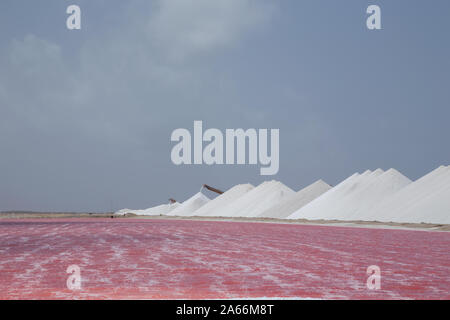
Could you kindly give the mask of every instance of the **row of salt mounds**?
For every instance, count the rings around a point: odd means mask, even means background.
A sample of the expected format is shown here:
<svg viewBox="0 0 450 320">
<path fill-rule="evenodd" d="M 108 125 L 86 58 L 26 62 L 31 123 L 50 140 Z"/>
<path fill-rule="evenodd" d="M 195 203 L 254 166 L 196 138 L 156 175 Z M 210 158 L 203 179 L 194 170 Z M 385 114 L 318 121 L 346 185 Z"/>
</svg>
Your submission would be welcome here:
<svg viewBox="0 0 450 320">
<path fill-rule="evenodd" d="M 168 213 L 167 215 L 176 216 L 189 216 L 195 211 L 210 201 L 210 199 L 202 193 L 198 192 L 190 198 L 183 202 L 176 208 Z"/>
<path fill-rule="evenodd" d="M 288 219 L 330 220 L 343 220 L 349 212 L 353 213 L 363 201 L 355 201 L 355 197 L 353 195 L 360 192 L 376 180 L 376 179 L 385 172 L 380 169 L 373 171 L 367 170 L 362 175 L 354 174 L 339 184 L 334 188 L 325 193 L 321 196 L 312 201 L 289 216 Z"/>
<path fill-rule="evenodd" d="M 251 190 L 254 189 L 254 186 L 250 184 L 240 184 L 231 188 L 225 192 L 209 202 L 191 214 L 193 216 L 214 216 L 216 211 L 226 205 L 232 202 L 240 197 L 244 195 Z"/>
<path fill-rule="evenodd" d="M 245 194 L 227 205 L 217 209 L 213 214 L 214 216 L 231 217 L 255 217 L 282 200 L 295 194 L 294 191 L 280 182 L 276 181 L 267 181 L 262 183 L 255 188 Z"/>
<path fill-rule="evenodd" d="M 294 212 L 307 204 L 332 188 L 332 187 L 322 180 L 319 180 L 302 189 L 291 196 L 286 198 L 277 204 L 268 209 L 261 213 L 258 217 L 262 217 L 283 219 L 287 217 Z"/>
<path fill-rule="evenodd" d="M 153 207 L 146 209 L 133 210 L 131 209 L 122 209 L 116 212 L 115 213 L 115 214 L 120 215 L 124 215 L 129 213 L 139 215 L 145 216 L 164 215 L 168 214 L 168 213 L 176 208 L 180 205 L 178 202 L 174 202 L 176 203 L 165 204 Z"/>
<path fill-rule="evenodd" d="M 441 166 L 433 171 L 414 182 L 409 185 L 381 203 L 373 211 L 369 212 L 371 219 L 383 222 L 414 223 L 423 223 L 450 224 L 450 166 Z"/>
</svg>

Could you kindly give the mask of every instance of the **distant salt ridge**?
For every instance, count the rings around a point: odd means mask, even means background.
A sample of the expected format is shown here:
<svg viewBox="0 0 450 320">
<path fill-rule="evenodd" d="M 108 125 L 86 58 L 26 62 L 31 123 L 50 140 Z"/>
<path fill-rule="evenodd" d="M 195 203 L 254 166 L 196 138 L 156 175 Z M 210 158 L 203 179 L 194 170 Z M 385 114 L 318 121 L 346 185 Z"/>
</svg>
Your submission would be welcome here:
<svg viewBox="0 0 450 320">
<path fill-rule="evenodd" d="M 202 193 L 198 192 L 190 198 L 183 202 L 176 208 L 168 213 L 168 215 L 175 216 L 188 216 L 201 207 L 210 201 L 210 199 Z"/>
<path fill-rule="evenodd" d="M 161 215 L 165 215 L 180 205 L 177 201 L 176 203 L 166 204 L 161 205 L 153 207 L 146 209 L 132 210 L 134 209 L 122 209 L 116 212 L 115 213 L 115 214 L 120 215 L 124 215 L 129 213 L 139 215 L 146 216 Z"/>
<path fill-rule="evenodd" d="M 322 180 L 319 180 L 315 182 L 297 192 L 291 196 L 286 198 L 278 203 L 272 206 L 268 209 L 262 212 L 258 217 L 276 218 L 281 219 L 285 218 L 294 212 L 313 200 L 327 191 L 332 187 Z"/>
<path fill-rule="evenodd" d="M 254 188 L 254 186 L 250 184 L 240 184 L 231 188 L 225 192 L 198 209 L 191 214 L 193 216 L 215 216 L 217 210 L 230 203 L 241 197 Z"/>
<path fill-rule="evenodd" d="M 223 207 L 216 210 L 214 214 L 215 216 L 230 217 L 255 217 L 263 212 L 286 197 L 292 196 L 296 193 L 291 189 L 278 181 L 267 181 L 262 183 L 241 197 Z"/>
</svg>

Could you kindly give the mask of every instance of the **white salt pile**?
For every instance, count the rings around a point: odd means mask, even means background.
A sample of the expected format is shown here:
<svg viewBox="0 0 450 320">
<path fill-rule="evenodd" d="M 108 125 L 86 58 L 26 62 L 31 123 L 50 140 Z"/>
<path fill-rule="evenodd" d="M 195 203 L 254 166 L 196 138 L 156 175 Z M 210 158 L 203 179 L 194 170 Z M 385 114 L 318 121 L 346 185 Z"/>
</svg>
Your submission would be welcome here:
<svg viewBox="0 0 450 320">
<path fill-rule="evenodd" d="M 328 201 L 331 202 L 336 201 L 336 199 L 339 199 L 340 195 L 346 192 L 346 190 L 350 189 L 353 183 L 357 181 L 364 175 L 370 174 L 372 172 L 368 169 L 363 175 L 356 173 L 352 175 L 331 189 L 315 199 L 300 209 L 304 209 L 305 207 L 316 208 L 320 209 L 320 208 L 325 206 Z M 289 219 L 297 219 L 302 218 L 299 213 L 297 215 L 298 210 L 293 213 L 286 218 Z M 313 209 L 308 209 L 311 210 Z"/>
<path fill-rule="evenodd" d="M 238 198 L 227 205 L 217 209 L 214 213 L 214 216 L 231 217 L 255 217 L 285 198 L 289 197 L 295 194 L 294 191 L 280 182 L 276 181 L 267 181 L 269 182 L 264 182 L 241 197 Z"/>
<path fill-rule="evenodd" d="M 417 223 L 425 223 L 450 224 L 450 167 L 441 166 L 433 171 L 407 186 L 382 202 L 372 210 L 368 212 L 368 216 L 372 220 L 384 222 Z"/>
<path fill-rule="evenodd" d="M 175 216 L 189 216 L 195 211 L 210 201 L 210 199 L 200 192 L 199 192 L 187 200 L 183 202 L 176 208 L 168 213 L 168 215 Z"/>
<path fill-rule="evenodd" d="M 215 212 L 220 208 L 232 202 L 240 197 L 244 195 L 251 190 L 254 189 L 254 186 L 250 184 L 240 184 L 231 188 L 225 192 L 198 209 L 191 214 L 193 216 L 215 216 Z"/>
<path fill-rule="evenodd" d="M 355 213 L 364 201 L 363 199 L 358 199 L 356 195 L 369 186 L 381 175 L 385 172 L 380 169 L 378 169 L 372 172 L 369 170 L 360 175 L 355 174 L 345 180 L 335 187 L 288 216 L 288 219 L 331 220 L 335 219 L 340 220 L 344 220 L 346 215 Z M 370 196 L 366 196 L 365 200 L 370 199 Z"/>
<path fill-rule="evenodd" d="M 180 205 L 178 202 L 174 202 L 176 203 L 165 204 L 153 207 L 146 209 L 133 210 L 131 209 L 123 209 L 116 212 L 115 213 L 115 214 L 120 215 L 124 215 L 128 213 L 145 216 L 161 215 L 165 215 Z"/>
<path fill-rule="evenodd" d="M 411 183 L 411 180 L 396 170 L 391 168 L 375 179 L 372 180 L 366 188 L 354 192 L 347 200 L 347 204 L 338 214 L 339 220 L 354 220 L 371 221 L 374 219 L 367 214 L 382 201 L 391 196 Z"/>
<path fill-rule="evenodd" d="M 348 221 L 355 220 L 359 220 L 368 221 L 372 220 L 367 216 L 367 212 L 376 206 L 382 201 L 411 183 L 412 181 L 394 169 L 391 169 L 379 175 L 374 175 L 377 171 L 365 178 L 361 184 L 350 192 L 333 206 L 326 214 L 321 216 L 324 219 L 332 219 Z"/>
<path fill-rule="evenodd" d="M 258 217 L 278 218 L 280 219 L 285 218 L 294 212 L 321 195 L 332 188 L 332 187 L 320 179 L 312 184 L 295 193 L 293 196 L 288 197 L 261 213 Z"/>
</svg>

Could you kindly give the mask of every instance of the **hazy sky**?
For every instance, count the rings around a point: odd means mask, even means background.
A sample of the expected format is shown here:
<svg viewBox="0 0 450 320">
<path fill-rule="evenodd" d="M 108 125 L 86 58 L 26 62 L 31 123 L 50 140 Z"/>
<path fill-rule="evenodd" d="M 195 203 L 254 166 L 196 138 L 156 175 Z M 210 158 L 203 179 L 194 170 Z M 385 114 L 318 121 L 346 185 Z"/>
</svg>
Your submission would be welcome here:
<svg viewBox="0 0 450 320">
<path fill-rule="evenodd" d="M 143 208 L 165 203 L 170 196 L 181 201 L 198 191 L 204 182 L 224 190 L 238 183 L 256 183 L 276 178 L 296 191 L 320 178 L 333 185 L 355 172 L 370 169 L 394 167 L 414 180 L 442 164 L 449 164 L 450 154 L 450 1 L 372 0 L 320 1 L 219 0 L 123 1 L 1 0 L 0 6 L 0 210 L 28 210 L 98 211 L 125 208 Z M 192 130 L 193 120 L 203 120 L 205 128 L 280 128 L 280 170 L 276 176 L 259 176 L 259 165 L 174 166 L 170 159 L 170 133 L 178 127 Z M 80 5 L 82 12 L 82 30 L 69 31 L 66 27 L 66 7 L 71 4 Z M 380 5 L 382 12 L 382 30 L 371 31 L 366 28 L 366 8 L 371 4 Z"/>
</svg>

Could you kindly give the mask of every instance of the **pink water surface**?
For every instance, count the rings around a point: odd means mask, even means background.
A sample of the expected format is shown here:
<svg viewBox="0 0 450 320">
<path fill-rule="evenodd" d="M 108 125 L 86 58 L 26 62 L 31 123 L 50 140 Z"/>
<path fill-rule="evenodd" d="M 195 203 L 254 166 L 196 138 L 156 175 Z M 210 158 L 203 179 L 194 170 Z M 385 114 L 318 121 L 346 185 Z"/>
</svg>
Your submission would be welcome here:
<svg viewBox="0 0 450 320">
<path fill-rule="evenodd" d="M 93 219 L 0 219 L 0 299 L 173 299 L 280 297 L 340 299 L 450 299 L 450 233 L 422 231 L 238 222 L 128 219 Z M 67 288 L 67 266 L 76 264 L 81 268 L 82 289 L 73 291 Z M 381 268 L 381 290 L 368 290 L 366 268 L 375 264 Z"/>
</svg>

